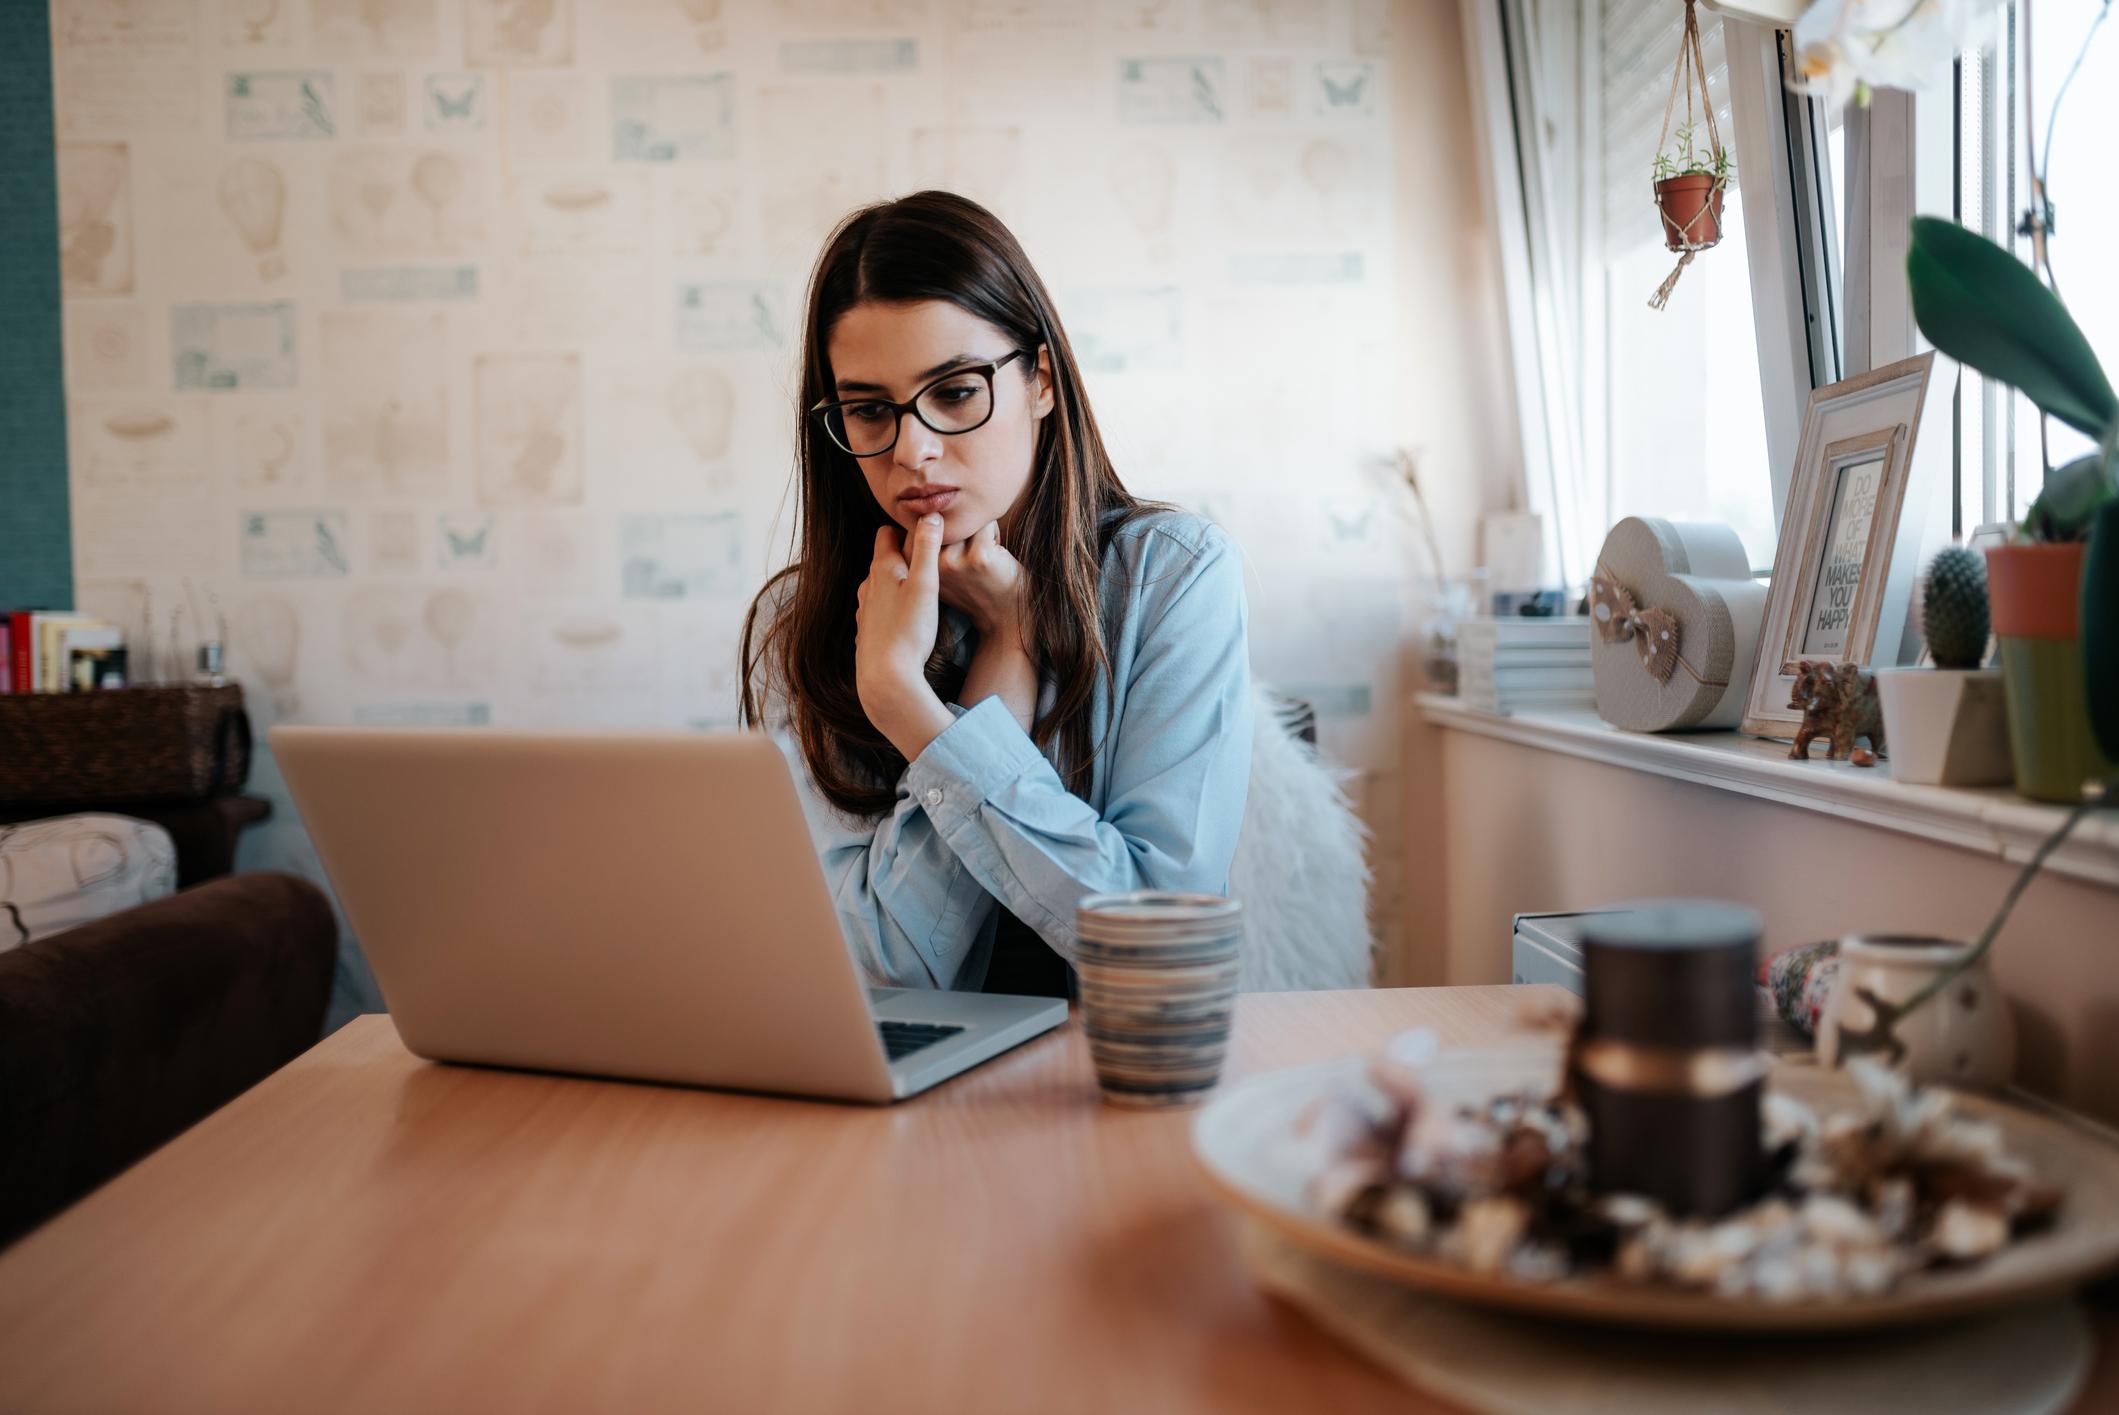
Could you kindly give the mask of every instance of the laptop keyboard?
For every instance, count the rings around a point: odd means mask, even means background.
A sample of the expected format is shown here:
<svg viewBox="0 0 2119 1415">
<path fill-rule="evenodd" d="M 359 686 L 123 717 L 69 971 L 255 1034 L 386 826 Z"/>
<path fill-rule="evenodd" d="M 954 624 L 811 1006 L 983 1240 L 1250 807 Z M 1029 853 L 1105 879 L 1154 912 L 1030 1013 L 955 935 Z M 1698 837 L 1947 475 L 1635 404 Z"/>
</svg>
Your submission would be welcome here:
<svg viewBox="0 0 2119 1415">
<path fill-rule="evenodd" d="M 884 1021 L 877 1024 L 889 1061 L 894 1062 L 962 1032 L 965 1028 L 958 1026 L 891 1021 Z"/>
</svg>

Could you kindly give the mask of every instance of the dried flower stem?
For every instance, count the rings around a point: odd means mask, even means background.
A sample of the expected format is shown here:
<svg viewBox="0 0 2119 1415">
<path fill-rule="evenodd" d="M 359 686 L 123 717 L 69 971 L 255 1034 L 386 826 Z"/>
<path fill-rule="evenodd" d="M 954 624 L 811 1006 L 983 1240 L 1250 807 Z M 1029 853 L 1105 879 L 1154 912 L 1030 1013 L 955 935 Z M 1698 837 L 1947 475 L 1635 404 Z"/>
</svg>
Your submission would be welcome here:
<svg viewBox="0 0 2119 1415">
<path fill-rule="evenodd" d="M 1418 520 L 1427 548 L 1435 576 L 1438 582 L 1445 578 L 1446 570 L 1427 505 L 1419 480 L 1416 461 L 1411 453 L 1401 448 L 1396 455 L 1401 477 L 1411 494 L 1418 513 Z"/>
<path fill-rule="evenodd" d="M 2005 896 L 1998 910 L 1974 946 L 1962 957 L 1941 971 L 1927 984 L 1912 994 L 1897 1010 L 1901 1021 L 1942 991 L 1956 978 L 1978 964 L 1989 951 L 2016 904 L 2053 851 L 2058 848 L 2081 820 L 2110 796 L 2119 796 L 2119 781 L 2093 785 L 2085 791 L 2084 799 L 2072 808 L 2063 822 L 2040 843 Z"/>
</svg>

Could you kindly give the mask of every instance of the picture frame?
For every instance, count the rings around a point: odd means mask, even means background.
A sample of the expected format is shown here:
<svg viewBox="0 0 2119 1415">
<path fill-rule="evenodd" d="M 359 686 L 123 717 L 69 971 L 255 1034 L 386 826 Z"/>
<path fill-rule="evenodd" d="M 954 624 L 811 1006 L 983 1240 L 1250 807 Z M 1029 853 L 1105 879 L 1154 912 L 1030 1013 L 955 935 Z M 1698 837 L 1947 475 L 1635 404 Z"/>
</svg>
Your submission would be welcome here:
<svg viewBox="0 0 2119 1415">
<path fill-rule="evenodd" d="M 1897 627 L 1903 622 L 1917 569 L 1921 518 L 1902 514 L 1934 355 L 1931 351 L 1811 392 L 1780 527 L 1774 568 L 1741 730 L 1752 736 L 1792 739 L 1801 723 L 1802 709 L 1790 705 L 1794 665 L 1803 658 L 1871 666 L 1886 658 L 1896 663 Z"/>
</svg>

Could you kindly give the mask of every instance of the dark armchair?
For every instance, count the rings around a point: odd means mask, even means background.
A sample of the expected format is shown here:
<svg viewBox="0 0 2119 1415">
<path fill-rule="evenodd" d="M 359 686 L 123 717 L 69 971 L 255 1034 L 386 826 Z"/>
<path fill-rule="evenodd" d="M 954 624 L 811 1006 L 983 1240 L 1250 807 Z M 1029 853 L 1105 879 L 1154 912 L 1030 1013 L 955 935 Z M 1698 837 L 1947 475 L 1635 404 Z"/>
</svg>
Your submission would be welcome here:
<svg viewBox="0 0 2119 1415">
<path fill-rule="evenodd" d="M 189 1126 L 315 1043 L 321 1031 L 336 958 L 337 922 L 323 894 L 308 882 L 283 874 L 261 872 L 227 876 L 0 954 L 0 1244 L 5 1244 Z"/>
</svg>

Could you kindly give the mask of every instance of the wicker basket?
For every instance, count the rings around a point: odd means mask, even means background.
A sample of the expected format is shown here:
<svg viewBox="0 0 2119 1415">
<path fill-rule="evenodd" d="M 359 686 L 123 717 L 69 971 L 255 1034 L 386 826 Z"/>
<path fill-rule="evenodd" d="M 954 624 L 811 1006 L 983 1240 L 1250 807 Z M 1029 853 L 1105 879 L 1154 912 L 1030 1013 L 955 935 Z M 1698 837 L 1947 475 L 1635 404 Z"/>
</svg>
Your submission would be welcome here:
<svg viewBox="0 0 2119 1415">
<path fill-rule="evenodd" d="M 80 692 L 0 695 L 0 802 L 91 804 L 104 801 L 189 800 L 236 793 L 248 777 L 251 751 L 250 728 L 239 684 L 146 686 Z"/>
</svg>

